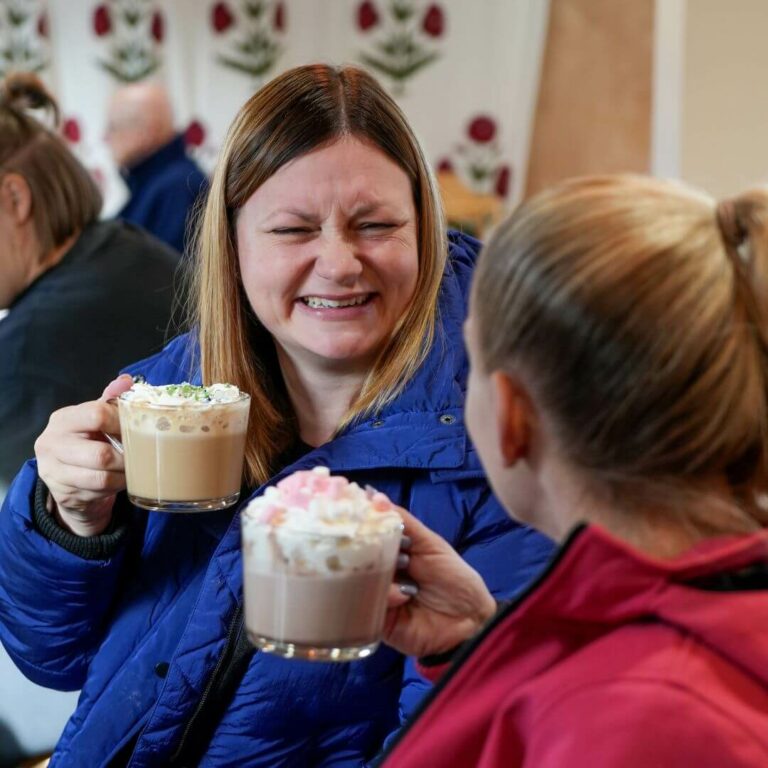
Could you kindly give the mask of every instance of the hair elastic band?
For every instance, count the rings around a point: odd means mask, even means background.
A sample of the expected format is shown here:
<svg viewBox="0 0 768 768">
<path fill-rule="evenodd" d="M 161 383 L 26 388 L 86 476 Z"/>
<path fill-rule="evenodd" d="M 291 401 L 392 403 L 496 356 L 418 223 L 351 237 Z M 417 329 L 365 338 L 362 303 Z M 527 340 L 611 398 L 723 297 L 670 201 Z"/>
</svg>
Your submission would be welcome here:
<svg viewBox="0 0 768 768">
<path fill-rule="evenodd" d="M 735 202 L 731 199 L 727 199 L 719 202 L 716 207 L 716 220 L 725 244 L 736 251 L 745 241 L 747 234 L 746 230 L 742 227 L 737 218 Z"/>
</svg>

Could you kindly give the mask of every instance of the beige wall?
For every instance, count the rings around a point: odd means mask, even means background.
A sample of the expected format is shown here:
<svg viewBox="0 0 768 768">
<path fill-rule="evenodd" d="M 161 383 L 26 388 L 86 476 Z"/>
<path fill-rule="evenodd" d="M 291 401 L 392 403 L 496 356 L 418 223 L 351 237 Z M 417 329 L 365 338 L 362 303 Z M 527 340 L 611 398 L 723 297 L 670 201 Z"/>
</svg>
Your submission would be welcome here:
<svg viewBox="0 0 768 768">
<path fill-rule="evenodd" d="M 686 11 L 681 149 L 681 176 L 718 197 L 730 195 L 758 181 L 768 181 L 768 0 L 687 0 Z"/>
<path fill-rule="evenodd" d="M 541 74 L 540 91 L 534 123 L 527 180 L 528 194 L 564 177 L 589 173 L 629 171 L 649 172 L 650 164 L 653 29 L 654 0 L 551 0 L 549 29 Z"/>
</svg>

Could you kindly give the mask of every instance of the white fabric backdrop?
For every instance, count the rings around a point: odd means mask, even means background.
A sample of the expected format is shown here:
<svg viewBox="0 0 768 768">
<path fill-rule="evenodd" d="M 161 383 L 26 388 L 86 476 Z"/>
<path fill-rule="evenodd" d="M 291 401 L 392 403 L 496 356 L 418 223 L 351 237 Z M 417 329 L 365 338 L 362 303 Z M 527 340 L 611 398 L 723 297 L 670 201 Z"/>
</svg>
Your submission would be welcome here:
<svg viewBox="0 0 768 768">
<path fill-rule="evenodd" d="M 73 147 L 89 167 L 105 178 L 108 214 L 119 205 L 123 193 L 102 142 L 106 102 L 119 81 L 97 62 L 110 59 L 110 49 L 117 39 L 138 41 L 162 63 L 153 76 L 165 82 L 171 91 L 180 128 L 196 120 L 204 130 L 205 142 L 196 151 L 202 165 L 210 171 L 225 130 L 240 105 L 260 83 L 288 67 L 309 62 L 362 63 L 361 54 L 374 52 L 374 44 L 390 37 L 395 26 L 390 9 L 397 5 L 413 16 L 399 27 L 418 49 L 438 56 L 398 87 L 379 72 L 375 72 L 397 97 L 436 165 L 447 160 L 478 191 L 494 191 L 503 165 L 511 169 L 511 182 L 505 196 L 512 203 L 522 189 L 549 5 L 548 0 L 368 0 L 287 0 L 283 2 L 267 0 L 101 0 L 0 0 L 0 5 L 22 7 L 30 18 L 26 30 L 32 46 L 42 49 L 50 64 L 41 72 L 60 98 L 64 115 L 74 121 L 80 134 Z M 249 26 L 282 50 L 271 68 L 260 79 L 222 65 L 216 57 L 230 54 L 249 28 L 247 7 L 261 9 L 260 23 Z M 492 140 L 475 142 L 466 135 L 471 120 L 479 115 L 490 117 L 496 129 Z M 144 19 L 133 29 L 122 21 L 132 11 Z M 39 16 L 47 14 L 47 37 L 39 35 Z M 360 23 L 372 15 L 378 20 L 364 31 Z M 0 48 L 10 35 L 0 25 Z M 281 30 L 274 27 L 279 5 Z M 161 18 L 159 30 L 151 25 L 156 16 Z M 158 31 L 159 43 L 151 34 Z"/>
</svg>

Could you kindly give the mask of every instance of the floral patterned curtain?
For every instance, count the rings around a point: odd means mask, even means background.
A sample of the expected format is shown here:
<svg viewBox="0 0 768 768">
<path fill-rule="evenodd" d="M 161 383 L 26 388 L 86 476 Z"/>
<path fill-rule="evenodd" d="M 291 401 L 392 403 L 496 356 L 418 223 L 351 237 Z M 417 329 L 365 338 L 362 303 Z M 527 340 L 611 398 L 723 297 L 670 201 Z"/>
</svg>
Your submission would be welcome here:
<svg viewBox="0 0 768 768">
<path fill-rule="evenodd" d="M 313 61 L 361 64 L 378 76 L 403 107 L 437 168 L 452 169 L 469 188 L 511 204 L 522 190 L 548 12 L 548 0 L 245 0 L 0 0 L 0 70 L 25 69 L 38 70 L 60 99 L 64 116 L 63 133 L 105 189 L 107 215 L 119 208 L 125 193 L 102 142 L 106 105 L 112 90 L 121 83 L 156 77 L 166 83 L 172 95 L 178 126 L 185 130 L 188 146 L 204 168 L 211 170 L 226 129 L 239 106 L 259 85 L 288 67 Z"/>
</svg>

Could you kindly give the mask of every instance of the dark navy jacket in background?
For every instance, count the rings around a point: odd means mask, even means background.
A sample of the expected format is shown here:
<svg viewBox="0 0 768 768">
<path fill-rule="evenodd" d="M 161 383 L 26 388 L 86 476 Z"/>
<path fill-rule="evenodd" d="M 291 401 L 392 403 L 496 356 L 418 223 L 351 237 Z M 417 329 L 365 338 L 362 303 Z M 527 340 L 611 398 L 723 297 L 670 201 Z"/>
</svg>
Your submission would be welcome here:
<svg viewBox="0 0 768 768">
<path fill-rule="evenodd" d="M 33 452 L 34 441 L 47 424 L 51 412 L 60 408 L 99 397 L 104 388 L 129 361 L 160 351 L 168 338 L 172 315 L 174 274 L 180 257 L 167 246 L 130 224 L 112 221 L 90 223 L 58 264 L 44 273 L 15 300 L 8 315 L 0 323 L 0 495 Z"/>
<path fill-rule="evenodd" d="M 180 253 L 184 255 L 186 242 L 185 235 L 188 222 L 195 203 L 207 190 L 207 179 L 199 167 L 186 153 L 183 137 L 180 135 L 134 166 L 121 172 L 130 192 L 130 198 L 117 217 L 139 225 L 170 245 Z"/>
<path fill-rule="evenodd" d="M 107 766 L 123 745 L 136 740 L 130 767 L 168 766 L 225 646 L 227 631 L 243 598 L 238 510 L 192 515 L 133 512 L 133 539 L 105 560 L 84 560 L 43 537 L 34 526 L 31 507 L 37 477 L 35 463 L 30 461 L 16 479 L 0 515 L 0 631 L 4 645 L 21 670 L 34 681 L 58 689 L 83 688 L 79 704 L 54 754 L 50 768 Z M 511 521 L 491 493 L 462 421 L 468 366 L 460 332 L 478 243 L 452 234 L 449 262 L 441 291 L 438 335 L 428 358 L 401 394 L 380 413 L 353 424 L 334 440 L 311 451 L 269 481 L 270 485 L 295 469 L 325 465 L 359 483 L 377 487 L 448 539 L 479 572 L 497 597 L 510 597 L 539 572 L 552 551 L 548 539 Z M 296 661 L 255 652 L 198 765 L 262 768 L 359 767 L 376 756 L 386 738 L 409 716 L 429 686 L 411 662 L 385 646 L 368 659 L 342 664 Z M 154 384 L 200 379 L 190 366 L 190 338 L 181 336 L 158 355 L 130 368 Z"/>
</svg>

